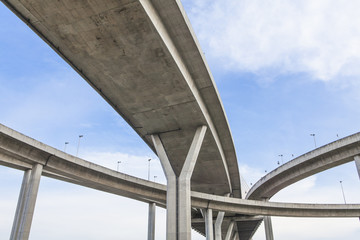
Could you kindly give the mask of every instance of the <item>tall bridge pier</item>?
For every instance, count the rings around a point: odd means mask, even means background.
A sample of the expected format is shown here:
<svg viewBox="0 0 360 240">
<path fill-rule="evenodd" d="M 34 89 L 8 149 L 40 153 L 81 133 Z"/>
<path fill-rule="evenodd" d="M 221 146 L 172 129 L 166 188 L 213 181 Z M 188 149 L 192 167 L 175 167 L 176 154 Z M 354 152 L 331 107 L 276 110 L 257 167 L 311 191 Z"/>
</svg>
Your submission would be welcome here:
<svg viewBox="0 0 360 240">
<path fill-rule="evenodd" d="M 166 227 L 167 231 L 166 235 L 168 239 L 187 240 L 191 239 L 191 185 L 190 181 L 200 150 L 202 143 L 204 139 L 207 127 L 205 126 L 199 126 L 197 129 L 189 150 L 186 157 L 181 171 L 179 175 L 176 174 L 167 155 L 164 147 L 161 141 L 160 135 L 152 135 L 152 139 L 167 179 L 167 199 L 166 203 L 167 211 L 167 225 Z"/>
<path fill-rule="evenodd" d="M 18 200 L 18 202 L 11 233 L 10 240 L 26 240 L 29 238 L 30 230 L 32 222 L 38 190 L 43 167 L 43 165 L 39 164 L 35 164 L 32 169 L 27 169 L 24 173 L 22 184 Z"/>
</svg>

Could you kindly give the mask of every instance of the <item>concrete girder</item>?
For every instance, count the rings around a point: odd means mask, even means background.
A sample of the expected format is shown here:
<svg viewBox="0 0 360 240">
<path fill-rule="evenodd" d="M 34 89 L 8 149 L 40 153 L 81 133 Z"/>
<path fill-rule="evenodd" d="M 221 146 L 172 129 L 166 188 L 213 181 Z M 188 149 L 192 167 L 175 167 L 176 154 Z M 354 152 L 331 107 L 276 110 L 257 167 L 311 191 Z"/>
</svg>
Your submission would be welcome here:
<svg viewBox="0 0 360 240">
<path fill-rule="evenodd" d="M 222 166 L 221 174 L 216 175 L 214 170 L 212 179 L 219 178 L 221 185 L 211 184 L 218 194 L 227 192 L 234 187 L 234 193 L 236 197 L 240 197 L 239 175 L 234 147 L 226 116 L 215 85 L 204 58 L 180 2 L 176 1 L 132 1 L 128 0 L 116 1 L 109 0 L 99 1 L 83 1 L 79 3 L 71 3 L 43 4 L 45 0 L 26 1 L 2 0 L 2 2 L 20 18 L 67 62 L 127 121 L 147 144 L 154 150 L 149 133 L 163 132 L 178 129 L 186 129 L 190 126 L 205 124 L 209 126 L 210 131 L 211 149 L 217 149 L 216 158 L 213 163 L 218 167 Z M 153 85 L 157 83 L 165 83 L 171 85 L 180 83 L 180 87 L 169 87 L 177 91 L 168 91 L 164 97 L 160 96 L 157 101 L 153 101 L 155 94 L 139 94 L 146 92 L 139 88 L 130 90 L 126 87 L 129 82 L 137 86 Z M 178 119 L 168 112 L 161 114 L 153 114 L 149 117 L 150 112 L 165 111 L 171 109 L 177 109 Z M 72 9 L 83 17 L 79 19 L 74 15 L 66 14 L 68 9 Z M 197 191 L 206 191 L 208 187 L 199 182 Z M 109 36 L 95 36 L 105 28 Z M 186 114 L 177 106 L 186 105 Z M 137 30 L 141 38 L 133 39 Z M 98 16 L 102 16 L 110 22 L 101 21 Z M 154 86 L 152 90 L 156 93 L 159 86 Z M 202 162 L 206 162 L 206 156 L 201 156 Z M 198 120 L 196 124 L 190 124 L 193 119 Z M 198 179 L 201 179 L 202 173 L 197 173 Z M 128 35 L 126 29 L 132 29 Z M 164 38 L 164 32 L 170 39 Z M 174 46 L 175 55 L 170 46 Z M 123 55 L 116 54 L 121 50 Z M 104 77 L 103 72 L 109 73 Z M 161 98 L 162 104 L 157 103 Z M 159 117 L 152 120 L 154 115 Z M 184 78 L 189 77 L 190 81 Z M 212 188 L 209 192 L 214 192 Z M 196 91 L 199 98 L 195 95 Z M 135 14 L 134 18 L 130 17 Z M 157 74 L 156 78 L 152 77 Z"/>
<path fill-rule="evenodd" d="M 209 112 L 199 90 L 196 87 L 196 85 L 183 60 L 179 52 L 166 28 L 153 5 L 150 0 L 139 0 L 148 15 L 153 24 L 176 63 L 180 71 L 192 92 L 200 108 L 203 113 L 208 125 L 210 131 L 213 135 L 222 160 L 227 177 L 228 182 L 229 186 L 229 191 L 232 192 L 232 186 L 231 182 L 228 168 L 224 152 L 216 129 Z"/>
<path fill-rule="evenodd" d="M 307 153 L 291 161 L 286 163 L 264 176 L 256 183 L 253 186 L 249 191 L 246 198 L 250 199 L 259 200 L 265 198 L 269 199 L 280 190 L 298 181 L 307 177 L 331 168 L 354 160 L 354 157 L 360 155 L 360 133 L 357 133 L 350 136 L 343 138 Z"/>
<path fill-rule="evenodd" d="M 166 200 L 166 186 L 127 175 L 118 172 L 72 156 L 64 153 L 49 146 L 41 150 L 44 151 L 49 155 L 53 155 L 44 167 L 44 175 L 91 188 L 134 199 L 148 203 L 155 202 L 164 208 Z M 222 211 L 248 215 L 266 215 L 277 216 L 300 217 L 356 217 L 360 216 L 360 204 L 335 205 L 327 204 L 301 204 L 283 203 L 265 202 L 254 200 L 249 200 L 230 198 L 191 191 L 192 206 L 199 209 L 210 208 L 216 211 Z M 34 139 L 33 148 L 39 147 L 39 144 Z M 2 161 L 11 162 L 12 158 L 7 159 L 2 159 Z M 21 140 L 16 143 L 21 146 Z"/>
<path fill-rule="evenodd" d="M 26 144 L 30 144 L 32 148 L 36 148 L 42 151 L 48 155 L 52 155 L 44 167 L 44 175 L 76 184 L 130 198 L 148 203 L 155 202 L 160 206 L 164 208 L 166 200 L 166 186 L 127 175 L 75 157 L 46 145 L 42 144 L 32 138 L 31 142 L 26 140 Z M 356 204 L 337 205 L 325 204 L 301 204 L 283 203 L 265 202 L 253 200 L 248 200 L 232 198 L 191 191 L 192 206 L 196 208 L 203 209 L 210 208 L 216 211 L 222 211 L 248 215 L 264 215 L 277 216 L 300 217 L 356 217 L 360 216 L 360 205 Z M 12 134 L 6 138 L 15 138 L 19 140 L 15 141 L 10 144 L 16 144 L 21 150 L 22 140 L 17 138 L 16 134 Z M 9 165 L 14 158 L 1 159 Z M 11 163 L 16 165 L 16 162 Z"/>
</svg>

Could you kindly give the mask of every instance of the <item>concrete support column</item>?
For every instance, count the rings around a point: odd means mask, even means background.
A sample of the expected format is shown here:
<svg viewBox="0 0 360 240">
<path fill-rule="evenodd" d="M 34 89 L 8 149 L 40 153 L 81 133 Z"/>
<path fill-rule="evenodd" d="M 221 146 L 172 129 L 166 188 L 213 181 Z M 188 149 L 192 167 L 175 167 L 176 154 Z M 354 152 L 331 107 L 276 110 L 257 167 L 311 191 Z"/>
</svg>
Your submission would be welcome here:
<svg viewBox="0 0 360 240">
<path fill-rule="evenodd" d="M 360 156 L 355 156 L 354 158 L 355 162 L 359 177 L 360 179 Z"/>
<path fill-rule="evenodd" d="M 148 240 L 155 240 L 155 220 L 156 208 L 156 204 L 154 203 L 149 203 L 148 221 Z"/>
<path fill-rule="evenodd" d="M 226 240 L 232 240 L 229 238 L 231 238 L 235 222 L 233 221 L 231 221 L 229 225 L 225 239 Z"/>
<path fill-rule="evenodd" d="M 166 220 L 166 239 L 172 239 L 177 240 L 177 228 L 178 230 L 177 221 L 177 178 L 168 158 L 159 136 L 160 135 L 152 135 L 152 139 L 158 156 L 160 160 L 163 170 L 167 179 L 167 186 L 166 209 L 167 213 Z"/>
<path fill-rule="evenodd" d="M 222 240 L 222 228 L 221 230 L 223 220 L 225 215 L 225 212 L 218 212 L 217 218 L 215 224 L 214 229 L 215 227 L 215 240 Z M 230 195 L 230 193 L 224 195 L 227 197 L 231 196 Z"/>
<path fill-rule="evenodd" d="M 222 233 L 221 228 L 225 213 L 226 212 L 218 212 L 217 218 L 215 224 L 215 240 L 222 240 Z"/>
<path fill-rule="evenodd" d="M 172 167 L 162 143 L 159 135 L 152 135 L 153 142 L 167 179 L 167 239 L 182 240 L 191 240 L 191 187 L 190 181 L 206 131 L 207 127 L 206 126 L 202 126 L 197 129 L 179 176 L 177 176 Z"/>
<path fill-rule="evenodd" d="M 213 216 L 212 209 L 204 209 L 203 211 L 205 220 L 206 238 L 206 240 L 214 240 L 213 233 Z"/>
<path fill-rule="evenodd" d="M 16 211 L 14 219 L 11 233 L 10 240 L 13 240 L 18 238 L 19 230 L 21 223 L 21 217 L 20 217 L 23 213 L 23 211 L 25 203 L 25 196 L 28 189 L 30 179 L 31 169 L 27 169 L 29 170 L 25 170 L 21 187 L 18 200 Z"/>
<path fill-rule="evenodd" d="M 264 224 L 265 228 L 266 240 L 274 240 L 273 233 L 272 223 L 271 218 L 270 216 L 264 216 Z"/>
<path fill-rule="evenodd" d="M 32 222 L 38 190 L 43 167 L 41 164 L 35 164 L 31 171 L 30 177 L 28 181 L 27 188 L 23 198 L 24 203 L 23 208 L 19 215 L 20 219 L 20 225 L 18 231 L 14 235 L 16 236 L 15 240 L 26 240 L 29 238 L 30 230 Z"/>
</svg>

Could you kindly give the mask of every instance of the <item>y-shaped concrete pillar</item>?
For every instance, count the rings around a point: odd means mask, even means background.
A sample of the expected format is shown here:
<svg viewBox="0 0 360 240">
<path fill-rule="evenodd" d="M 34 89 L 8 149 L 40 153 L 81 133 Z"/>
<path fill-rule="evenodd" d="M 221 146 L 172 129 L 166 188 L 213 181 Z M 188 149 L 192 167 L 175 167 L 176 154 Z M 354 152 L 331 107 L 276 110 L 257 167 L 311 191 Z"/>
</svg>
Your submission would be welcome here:
<svg viewBox="0 0 360 240">
<path fill-rule="evenodd" d="M 215 224 L 214 229 L 215 227 L 215 240 L 222 240 L 222 230 L 221 228 L 225 213 L 226 212 L 218 212 L 217 218 Z M 228 194 L 225 194 L 226 197 L 230 196 L 229 192 Z"/>
<path fill-rule="evenodd" d="M 222 233 L 221 228 L 225 213 L 226 212 L 218 212 L 217 218 L 215 224 L 215 240 L 222 240 Z"/>
<path fill-rule="evenodd" d="M 19 194 L 22 199 L 19 199 L 18 207 L 20 204 L 19 215 L 19 220 L 17 220 L 19 226 L 14 228 L 16 229 L 9 240 L 27 240 L 29 237 L 34 211 L 38 190 L 41 176 L 43 167 L 41 164 L 35 164 L 32 169 L 30 176 L 28 180 L 26 180 L 28 177 L 26 172 L 24 176 L 23 184 L 26 184 L 22 187 L 25 188 L 23 194 Z"/>
<path fill-rule="evenodd" d="M 235 222 L 233 221 L 231 221 L 229 225 L 225 239 L 226 240 L 232 240 L 229 238 L 231 238 Z"/>
<path fill-rule="evenodd" d="M 148 240 L 155 240 L 155 222 L 156 204 L 154 203 L 149 203 L 148 223 Z"/>
<path fill-rule="evenodd" d="M 203 211 L 205 220 L 206 238 L 206 240 L 213 240 L 213 218 L 212 209 L 204 209 Z"/>
<path fill-rule="evenodd" d="M 355 162 L 359 177 L 360 179 L 360 156 L 355 156 L 354 158 Z"/>
<path fill-rule="evenodd" d="M 25 203 L 25 196 L 27 192 L 29 184 L 30 179 L 31 169 L 27 169 L 29 170 L 25 170 L 19 196 L 17 206 L 15 215 L 14 219 L 11 233 L 10 240 L 18 239 L 19 235 L 19 229 L 21 225 L 21 216 L 23 213 L 23 211 Z"/>
<path fill-rule="evenodd" d="M 176 175 L 167 156 L 159 135 L 152 135 L 153 142 L 167 179 L 167 240 L 191 240 L 191 194 L 190 181 L 196 162 L 207 128 L 206 126 L 202 126 L 197 129 L 179 176 Z"/>
</svg>

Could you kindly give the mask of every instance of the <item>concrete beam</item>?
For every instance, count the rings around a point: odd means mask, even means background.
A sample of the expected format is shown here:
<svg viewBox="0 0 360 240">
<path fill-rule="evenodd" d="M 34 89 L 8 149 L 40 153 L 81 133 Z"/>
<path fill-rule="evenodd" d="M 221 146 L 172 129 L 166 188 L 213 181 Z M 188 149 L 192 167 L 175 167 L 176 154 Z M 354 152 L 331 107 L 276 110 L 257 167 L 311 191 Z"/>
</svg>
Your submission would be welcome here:
<svg viewBox="0 0 360 240">
<path fill-rule="evenodd" d="M 151 1 L 147 0 L 139 0 L 142 6 L 153 24 L 154 28 L 156 29 L 163 41 L 172 57 L 176 63 L 178 68 L 189 87 L 193 95 L 207 122 L 209 129 L 213 136 L 220 154 L 223 165 L 226 175 L 229 186 L 229 192 L 232 192 L 232 185 L 224 151 L 215 125 L 208 110 L 207 106 L 189 71 L 182 57 L 169 33 L 164 24 L 157 11 L 154 7 Z"/>
<path fill-rule="evenodd" d="M 240 222 L 252 221 L 257 220 L 261 221 L 263 220 L 263 216 L 224 216 L 223 220 L 229 221 Z M 192 221 L 192 223 L 203 223 L 205 222 L 204 218 L 193 218 Z M 216 219 L 213 219 L 213 221 L 216 221 Z"/>
<path fill-rule="evenodd" d="M 148 240 L 155 240 L 155 222 L 156 208 L 156 204 L 154 203 L 149 203 L 148 221 Z"/>
<path fill-rule="evenodd" d="M 166 186 L 127 175 L 95 164 L 64 153 L 49 146 L 40 143 L 32 139 L 28 143 L 24 143 L 20 140 L 13 142 L 9 142 L 1 147 L 10 147 L 9 144 L 14 144 L 13 148 L 22 149 L 22 144 L 32 146 L 29 150 L 33 153 L 38 151 L 32 151 L 38 149 L 42 156 L 49 159 L 48 160 L 44 170 L 48 176 L 91 188 L 134 199 L 148 203 L 156 202 L 158 206 L 164 207 L 166 203 Z M 287 203 L 265 202 L 260 201 L 239 199 L 213 195 L 192 191 L 191 194 L 192 207 L 203 209 L 210 208 L 216 211 L 223 211 L 237 214 L 252 215 L 257 216 L 261 215 L 296 217 L 360 217 L 360 204 L 333 204 L 303 204 Z M 3 161 L 10 163 L 6 165 L 16 164 L 11 157 L 7 158 L 5 154 Z M 14 139 L 16 134 L 11 134 L 8 138 Z M 28 163 L 28 160 L 22 160 Z M 53 157 L 47 158 L 51 155 Z"/>
<path fill-rule="evenodd" d="M 298 181 L 307 177 L 345 163 L 353 161 L 355 156 L 360 156 L 360 133 L 357 133 L 350 136 L 343 138 L 307 153 L 293 160 L 282 165 L 264 176 L 256 183 L 253 186 L 249 191 L 247 195 L 247 199 L 258 200 L 265 198 L 271 199 L 270 198 L 282 189 Z"/>
</svg>

